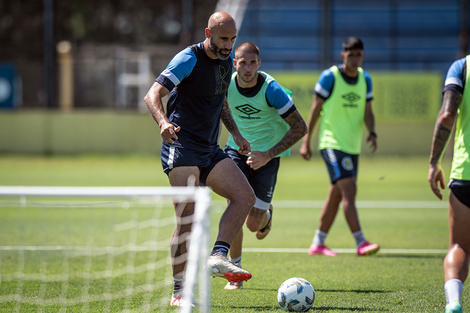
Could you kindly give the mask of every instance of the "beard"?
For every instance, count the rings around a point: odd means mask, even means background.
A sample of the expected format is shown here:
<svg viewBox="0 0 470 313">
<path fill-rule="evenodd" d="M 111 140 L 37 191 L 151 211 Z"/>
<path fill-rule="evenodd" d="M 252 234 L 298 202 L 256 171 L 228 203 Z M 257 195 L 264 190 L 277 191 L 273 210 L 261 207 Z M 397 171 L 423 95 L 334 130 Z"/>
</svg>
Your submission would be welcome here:
<svg viewBox="0 0 470 313">
<path fill-rule="evenodd" d="M 228 54 L 224 54 L 222 53 L 223 49 L 221 49 L 213 42 L 212 38 L 210 38 L 209 47 L 210 51 L 215 55 L 221 60 L 227 60 L 230 56 L 230 54 L 231 50 L 223 50 L 228 51 Z"/>
</svg>

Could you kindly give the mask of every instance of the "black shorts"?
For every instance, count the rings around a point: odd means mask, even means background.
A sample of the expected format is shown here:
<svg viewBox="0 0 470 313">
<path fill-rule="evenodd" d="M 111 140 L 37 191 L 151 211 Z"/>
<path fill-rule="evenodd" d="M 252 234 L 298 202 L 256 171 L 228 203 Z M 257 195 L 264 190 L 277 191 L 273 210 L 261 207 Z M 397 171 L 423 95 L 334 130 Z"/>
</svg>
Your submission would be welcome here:
<svg viewBox="0 0 470 313">
<path fill-rule="evenodd" d="M 322 157 L 325 162 L 330 178 L 331 184 L 335 184 L 339 179 L 351 177 L 357 177 L 358 165 L 358 155 L 353 155 L 337 150 L 327 148 L 320 151 Z"/>
<path fill-rule="evenodd" d="M 254 207 L 263 210 L 268 210 L 272 200 L 273 194 L 277 179 L 277 175 L 280 164 L 280 158 L 278 157 L 274 158 L 258 170 L 253 170 L 250 166 L 246 164 L 248 157 L 240 154 L 235 150 L 227 146 L 223 149 L 237 165 L 244 174 L 254 191 L 256 198 L 256 202 Z"/>
<path fill-rule="evenodd" d="M 452 191 L 452 192 L 460 202 L 467 206 L 469 209 L 470 207 L 470 181 L 462 180 L 457 180 L 451 179 L 451 180 L 448 185 L 448 186 Z"/>
<path fill-rule="evenodd" d="M 229 157 L 229 156 L 218 147 L 212 152 L 200 152 L 163 144 L 160 155 L 161 157 L 161 161 L 164 172 L 168 175 L 173 168 L 183 166 L 197 166 L 200 171 L 200 175 L 199 179 L 200 185 L 205 185 L 208 176 L 210 172 L 215 166 L 218 163 L 222 160 Z"/>
</svg>

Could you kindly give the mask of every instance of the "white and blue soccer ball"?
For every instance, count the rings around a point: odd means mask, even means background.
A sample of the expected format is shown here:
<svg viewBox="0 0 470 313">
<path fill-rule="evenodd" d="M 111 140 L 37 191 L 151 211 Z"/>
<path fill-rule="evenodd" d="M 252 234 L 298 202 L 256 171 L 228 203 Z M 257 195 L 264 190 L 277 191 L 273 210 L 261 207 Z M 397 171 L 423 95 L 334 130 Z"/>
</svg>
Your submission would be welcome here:
<svg viewBox="0 0 470 313">
<path fill-rule="evenodd" d="M 313 286 L 306 280 L 302 278 L 297 277 L 293 277 L 288 279 L 281 284 L 278 290 L 277 296 L 279 305 L 284 311 L 293 312 L 308 312 L 314 303 L 315 297 L 315 292 Z"/>
</svg>

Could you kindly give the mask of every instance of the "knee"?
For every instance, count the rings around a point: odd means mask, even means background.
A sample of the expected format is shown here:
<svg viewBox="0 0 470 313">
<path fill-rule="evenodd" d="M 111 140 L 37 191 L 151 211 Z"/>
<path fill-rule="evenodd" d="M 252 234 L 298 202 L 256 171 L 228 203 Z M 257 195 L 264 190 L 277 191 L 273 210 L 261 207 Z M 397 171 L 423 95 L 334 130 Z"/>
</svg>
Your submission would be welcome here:
<svg viewBox="0 0 470 313">
<path fill-rule="evenodd" d="M 251 187 L 243 193 L 243 199 L 244 203 L 249 210 L 254 207 L 256 201 L 256 197 L 252 188 Z"/>
</svg>

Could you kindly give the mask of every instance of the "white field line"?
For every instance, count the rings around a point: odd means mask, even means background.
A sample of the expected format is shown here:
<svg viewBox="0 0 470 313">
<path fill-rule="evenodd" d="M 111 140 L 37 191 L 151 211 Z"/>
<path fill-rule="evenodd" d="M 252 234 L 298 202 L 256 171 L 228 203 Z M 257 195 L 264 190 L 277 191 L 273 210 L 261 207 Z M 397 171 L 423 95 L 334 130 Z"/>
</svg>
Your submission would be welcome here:
<svg viewBox="0 0 470 313">
<path fill-rule="evenodd" d="M 28 246 L 0 246 L 0 251 L 72 251 L 86 253 L 93 256 L 98 252 L 102 254 L 111 253 L 115 253 L 114 249 L 122 252 L 122 248 L 104 247 L 100 246 Z M 380 252 L 390 254 L 443 254 L 447 253 L 447 250 L 441 249 L 381 249 Z M 256 253 L 307 253 L 309 249 L 305 248 L 243 248 L 243 252 Z M 126 251 L 156 251 L 154 250 L 163 251 L 169 251 L 169 248 L 158 248 L 156 249 L 148 247 L 129 247 Z M 338 253 L 356 253 L 356 249 L 348 249 L 341 248 L 332 250 Z"/>
<path fill-rule="evenodd" d="M 447 250 L 441 249 L 380 249 L 379 253 L 396 254 L 443 254 L 447 253 Z M 308 253 L 308 249 L 304 248 L 243 248 L 243 252 L 264 253 Z M 340 253 L 351 253 L 355 254 L 357 249 L 339 249 L 331 249 L 335 252 Z"/>
<path fill-rule="evenodd" d="M 365 200 L 361 201 L 356 201 L 356 205 L 359 209 L 364 208 L 387 209 L 392 208 L 421 209 L 444 209 L 448 207 L 448 202 L 443 200 L 443 201 L 436 200 L 434 201 L 382 201 Z M 322 208 L 324 204 L 324 200 L 273 200 L 273 206 L 281 208 Z M 225 206 L 226 201 L 220 200 L 213 200 L 213 204 L 217 206 Z"/>
<path fill-rule="evenodd" d="M 357 201 L 356 203 L 358 208 L 391 209 L 395 208 L 418 209 L 447 209 L 447 201 L 435 201 Z M 0 246 L 0 251 L 14 251 L 18 250 L 29 251 L 111 251 L 117 249 L 112 247 L 103 247 L 99 246 L 95 247 L 77 246 Z M 273 202 L 273 205 L 279 208 L 321 208 L 325 201 L 311 200 L 278 200 Z M 447 250 L 439 249 L 381 249 L 380 252 L 394 254 L 442 254 L 447 252 Z M 244 248 L 243 252 L 266 253 L 307 253 L 308 249 L 298 248 Z M 133 247 L 125 247 L 130 251 L 152 251 L 155 249 L 147 246 L 137 246 Z M 342 253 L 356 253 L 356 249 L 334 249 L 335 252 Z M 211 203 L 216 207 L 225 207 L 225 201 L 221 200 L 216 200 Z M 166 248 L 160 249 L 157 250 L 169 250 Z"/>
</svg>

